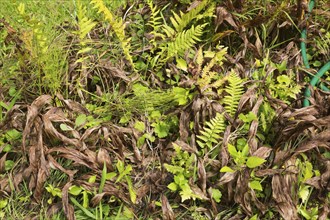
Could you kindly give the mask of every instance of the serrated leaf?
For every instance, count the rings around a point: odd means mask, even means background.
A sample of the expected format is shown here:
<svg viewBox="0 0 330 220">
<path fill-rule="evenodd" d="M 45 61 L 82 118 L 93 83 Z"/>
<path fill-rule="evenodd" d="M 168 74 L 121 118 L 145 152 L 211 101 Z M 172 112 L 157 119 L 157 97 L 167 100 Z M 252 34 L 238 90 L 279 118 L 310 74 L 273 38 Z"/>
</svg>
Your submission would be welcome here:
<svg viewBox="0 0 330 220">
<path fill-rule="evenodd" d="M 248 166 L 246 167 L 253 168 L 257 167 L 261 165 L 265 162 L 267 161 L 262 158 L 254 156 L 250 156 L 252 157 L 248 157 L 246 164 Z"/>
<path fill-rule="evenodd" d="M 212 191 L 212 197 L 218 204 L 221 200 L 222 194 L 220 190 L 218 189 L 212 189 L 211 193 Z"/>
<path fill-rule="evenodd" d="M 144 132 L 145 130 L 145 123 L 140 121 L 136 121 L 134 125 L 135 130 L 136 129 L 140 132 Z"/>
</svg>

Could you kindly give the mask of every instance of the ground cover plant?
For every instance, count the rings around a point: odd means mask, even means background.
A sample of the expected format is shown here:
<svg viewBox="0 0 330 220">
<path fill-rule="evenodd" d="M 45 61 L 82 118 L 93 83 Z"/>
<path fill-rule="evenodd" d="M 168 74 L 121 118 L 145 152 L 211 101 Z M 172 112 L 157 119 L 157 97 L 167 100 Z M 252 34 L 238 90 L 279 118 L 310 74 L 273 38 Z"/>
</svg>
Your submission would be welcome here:
<svg viewBox="0 0 330 220">
<path fill-rule="evenodd" d="M 159 1 L 155 0 L 116 0 L 30 1 L 3 1 L 0 10 L 0 219 L 181 219 L 286 219 L 329 219 L 330 181 L 329 76 L 328 71 L 311 86 L 310 79 L 329 61 L 330 35 L 330 6 L 328 1 L 312 1 L 315 5 L 312 11 L 308 1 L 202 0 Z M 306 47 L 304 56 L 299 52 Z M 306 38 L 300 34 L 306 30 Z"/>
</svg>

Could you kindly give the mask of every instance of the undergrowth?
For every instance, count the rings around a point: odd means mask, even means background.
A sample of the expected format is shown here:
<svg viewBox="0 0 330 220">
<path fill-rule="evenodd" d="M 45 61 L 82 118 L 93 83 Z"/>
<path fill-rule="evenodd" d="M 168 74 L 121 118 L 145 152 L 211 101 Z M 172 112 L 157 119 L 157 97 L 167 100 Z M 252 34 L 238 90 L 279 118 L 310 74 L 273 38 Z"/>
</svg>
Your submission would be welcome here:
<svg viewBox="0 0 330 220">
<path fill-rule="evenodd" d="M 310 107 L 302 108 L 302 89 L 307 84 L 308 76 L 329 59 L 329 26 L 326 22 L 328 2 L 320 2 L 313 21 L 305 16 L 303 1 L 266 1 L 256 6 L 256 1 L 156 1 L 150 0 L 106 2 L 102 0 L 44 2 L 5 1 L 0 9 L 0 149 L 0 216 L 4 219 L 169 219 L 326 219 L 329 214 L 329 166 L 328 93 L 313 89 Z M 299 28 L 309 26 L 309 39 L 314 39 L 308 51 L 312 69 L 304 69 L 299 54 Z"/>
</svg>

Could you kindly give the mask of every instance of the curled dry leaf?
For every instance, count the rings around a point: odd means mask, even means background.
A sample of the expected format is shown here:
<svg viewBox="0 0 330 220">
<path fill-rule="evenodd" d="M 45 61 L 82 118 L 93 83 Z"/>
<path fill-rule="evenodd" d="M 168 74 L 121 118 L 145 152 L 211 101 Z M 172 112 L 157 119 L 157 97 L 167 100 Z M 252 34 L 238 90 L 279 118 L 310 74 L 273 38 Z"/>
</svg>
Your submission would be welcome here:
<svg viewBox="0 0 330 220">
<path fill-rule="evenodd" d="M 297 182 L 297 178 L 296 174 L 290 173 L 286 172 L 288 173 L 282 174 L 277 174 L 273 176 L 272 181 L 272 188 L 273 192 L 272 195 L 276 203 L 276 206 L 278 210 L 282 217 L 286 220 L 298 220 L 297 207 L 297 201 L 293 192 L 294 187 L 297 187 L 293 184 Z M 286 160 L 285 166 L 286 166 L 288 171 L 290 171 L 294 172 L 295 168 L 295 158 L 290 158 L 287 162 Z"/>
<path fill-rule="evenodd" d="M 97 158 L 96 160 L 100 168 L 101 168 L 101 170 L 104 165 L 105 162 L 107 168 L 107 172 L 108 170 L 109 172 L 114 170 L 112 164 L 111 159 L 109 155 L 108 151 L 103 148 L 100 148 L 97 154 Z"/>
<path fill-rule="evenodd" d="M 161 196 L 162 210 L 163 216 L 163 220 L 174 220 L 175 218 L 175 216 L 171 206 L 169 202 L 168 201 L 167 197 L 163 194 Z"/>
<path fill-rule="evenodd" d="M 22 137 L 22 142 L 23 150 L 25 153 L 26 145 L 26 140 L 28 136 L 31 132 L 32 127 L 36 117 L 37 117 L 39 113 L 46 104 L 50 104 L 52 97 L 49 95 L 43 95 L 34 100 L 36 101 L 34 101 L 31 105 L 32 106 L 28 106 L 28 110 L 26 118 L 26 122 Z"/>
</svg>

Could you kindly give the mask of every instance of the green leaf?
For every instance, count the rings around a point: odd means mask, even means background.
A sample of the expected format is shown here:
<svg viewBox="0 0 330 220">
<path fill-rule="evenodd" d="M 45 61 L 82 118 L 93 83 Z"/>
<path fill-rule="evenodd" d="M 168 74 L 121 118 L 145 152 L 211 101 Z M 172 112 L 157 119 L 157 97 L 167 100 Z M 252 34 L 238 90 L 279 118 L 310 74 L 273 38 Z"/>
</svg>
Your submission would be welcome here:
<svg viewBox="0 0 330 220">
<path fill-rule="evenodd" d="M 190 199 L 193 195 L 193 193 L 188 183 L 185 184 L 181 186 L 180 186 L 182 190 L 181 192 L 180 190 L 181 200 L 183 202 L 188 199 Z"/>
<path fill-rule="evenodd" d="M 180 69 L 186 72 L 187 72 L 187 64 L 185 60 L 181 58 L 179 58 L 175 61 L 177 61 L 177 65 L 176 66 Z"/>
<path fill-rule="evenodd" d="M 307 200 L 309 196 L 309 186 L 303 186 L 305 187 L 301 187 L 303 188 L 299 190 L 299 196 L 302 200 L 302 201 L 304 204 Z"/>
<path fill-rule="evenodd" d="M 106 180 L 110 180 L 116 176 L 117 174 L 114 172 L 109 172 L 111 173 L 107 173 L 106 176 Z"/>
<path fill-rule="evenodd" d="M 253 156 L 250 157 L 249 156 L 246 163 L 247 167 L 252 168 L 253 168 L 257 167 L 261 165 L 265 162 L 267 161 L 259 157 Z"/>
<path fill-rule="evenodd" d="M 303 173 L 304 179 L 303 177 L 303 181 L 305 181 L 313 177 L 313 166 L 309 161 L 305 161 L 305 168 Z"/>
<path fill-rule="evenodd" d="M 134 205 L 136 202 L 137 195 L 136 194 L 135 190 L 134 190 L 132 182 L 130 177 L 129 176 L 125 176 L 126 181 L 128 186 L 130 197 L 131 200 Z"/>
<path fill-rule="evenodd" d="M 85 114 L 81 114 L 76 118 L 75 122 L 75 126 L 78 127 L 86 123 L 86 115 Z"/>
<path fill-rule="evenodd" d="M 250 182 L 249 183 L 250 188 L 255 190 L 262 191 L 263 189 L 261 184 L 260 181 L 255 180 Z"/>
<path fill-rule="evenodd" d="M 218 204 L 221 200 L 222 194 L 220 190 L 218 189 L 213 189 L 212 187 L 212 197 Z"/>
<path fill-rule="evenodd" d="M 71 186 L 69 189 L 69 193 L 75 196 L 79 195 L 81 193 L 82 189 L 82 188 L 75 185 Z"/>
<path fill-rule="evenodd" d="M 173 89 L 173 93 L 175 94 L 174 96 L 177 101 L 179 105 L 184 105 L 188 102 L 189 90 L 183 89 L 185 88 L 178 87 L 174 87 Z"/>
<path fill-rule="evenodd" d="M 228 151 L 230 155 L 234 158 L 237 158 L 239 156 L 235 146 L 234 146 L 230 144 L 228 144 Z"/>
<path fill-rule="evenodd" d="M 174 192 L 175 191 L 177 191 L 178 187 L 176 183 L 173 182 L 171 183 L 167 186 L 170 190 Z"/>
<path fill-rule="evenodd" d="M 258 214 L 256 214 L 249 219 L 250 220 L 258 220 Z"/>
<path fill-rule="evenodd" d="M 184 168 L 180 167 L 181 166 L 176 166 L 170 165 L 165 163 L 164 166 L 167 171 L 173 174 L 181 173 L 184 172 Z"/>
<path fill-rule="evenodd" d="M 5 163 L 5 170 L 8 171 L 12 169 L 14 167 L 15 163 L 14 161 L 10 160 L 6 160 Z"/>
<path fill-rule="evenodd" d="M 145 123 L 141 121 L 136 121 L 134 125 L 134 128 L 138 130 L 140 132 L 144 132 L 145 130 Z"/>
<path fill-rule="evenodd" d="M 154 130 L 157 135 L 159 138 L 163 138 L 167 137 L 169 133 L 170 127 L 167 123 L 163 122 L 159 122 L 155 124 L 155 128 Z"/>
<path fill-rule="evenodd" d="M 8 141 L 12 141 L 19 140 L 22 136 L 21 132 L 20 132 L 15 129 L 10 129 L 12 130 L 7 131 L 5 135 L 5 136 Z"/>
<path fill-rule="evenodd" d="M 231 173 L 235 172 L 233 169 L 227 166 L 225 166 L 221 168 L 220 171 L 221 172 L 226 172 Z"/>
<path fill-rule="evenodd" d="M 181 186 L 179 187 L 181 188 L 188 183 L 188 181 L 184 176 L 182 173 L 178 173 L 180 174 L 174 176 L 174 181 L 177 185 Z"/>
<path fill-rule="evenodd" d="M 6 207 L 8 203 L 8 199 L 1 199 L 0 202 L 0 209 L 2 209 Z"/>
<path fill-rule="evenodd" d="M 95 183 L 96 179 L 96 175 L 91 176 L 88 180 L 88 183 Z"/>
<path fill-rule="evenodd" d="M 72 131 L 73 129 L 69 126 L 63 123 L 60 124 L 60 129 L 63 131 Z"/>
<path fill-rule="evenodd" d="M 277 77 L 277 81 L 281 84 L 284 84 L 285 86 L 289 86 L 291 81 L 289 77 L 290 76 L 285 75 L 281 75 Z"/>
</svg>

